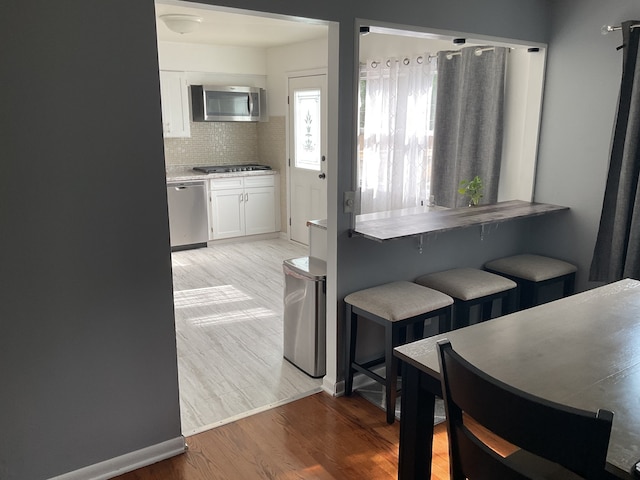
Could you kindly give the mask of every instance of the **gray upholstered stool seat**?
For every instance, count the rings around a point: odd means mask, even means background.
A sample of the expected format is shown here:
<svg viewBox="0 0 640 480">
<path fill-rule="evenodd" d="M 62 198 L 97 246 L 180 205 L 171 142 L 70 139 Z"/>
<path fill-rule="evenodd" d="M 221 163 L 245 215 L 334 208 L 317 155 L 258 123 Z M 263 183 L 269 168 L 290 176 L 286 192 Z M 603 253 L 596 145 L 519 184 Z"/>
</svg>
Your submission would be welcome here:
<svg viewBox="0 0 640 480">
<path fill-rule="evenodd" d="M 385 386 L 387 423 L 393 423 L 395 419 L 395 405 L 397 393 L 398 360 L 393 354 L 393 348 L 407 342 L 406 328 L 412 326 L 414 339 L 423 338 L 425 320 L 438 317 L 438 334 L 450 330 L 453 299 L 446 294 L 406 281 L 398 281 L 366 289 L 349 294 L 345 299 L 347 306 L 346 323 L 347 321 L 346 337 L 347 355 L 345 373 L 345 395 L 351 395 L 353 387 L 353 376 L 355 372 L 360 372 Z M 356 349 L 358 326 L 358 317 L 365 318 L 383 326 L 385 331 L 384 357 L 359 364 L 356 359 Z M 381 364 L 385 365 L 385 377 L 381 377 L 371 369 Z"/>
<path fill-rule="evenodd" d="M 416 283 L 442 292 L 454 298 L 454 318 L 453 325 L 455 329 L 469 325 L 470 321 L 470 308 L 476 305 L 481 305 L 482 309 L 480 317 L 481 321 L 491 318 L 493 304 L 494 300 L 501 299 L 502 314 L 511 313 L 515 306 L 515 296 L 517 284 L 513 281 L 504 277 L 481 270 L 472 268 L 458 268 L 424 275 L 416 279 Z"/>
<path fill-rule="evenodd" d="M 541 300 L 540 295 L 541 287 L 555 283 L 563 283 L 563 296 L 574 294 L 577 267 L 571 263 L 548 257 L 531 254 L 521 254 L 490 261 L 485 264 L 485 269 L 513 280 L 519 285 L 519 308 L 523 309 L 539 304 Z"/>
</svg>

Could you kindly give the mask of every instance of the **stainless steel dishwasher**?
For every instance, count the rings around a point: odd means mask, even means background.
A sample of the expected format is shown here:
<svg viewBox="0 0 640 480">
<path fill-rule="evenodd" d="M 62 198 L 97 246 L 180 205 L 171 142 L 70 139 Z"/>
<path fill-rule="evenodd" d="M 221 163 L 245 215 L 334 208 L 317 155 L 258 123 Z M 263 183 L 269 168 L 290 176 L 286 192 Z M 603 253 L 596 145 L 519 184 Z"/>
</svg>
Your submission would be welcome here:
<svg viewBox="0 0 640 480">
<path fill-rule="evenodd" d="M 205 181 L 194 181 L 192 182 L 172 182 L 167 184 L 167 193 L 170 235 L 171 250 L 176 250 L 206 246 L 208 238 L 207 205 Z"/>
</svg>

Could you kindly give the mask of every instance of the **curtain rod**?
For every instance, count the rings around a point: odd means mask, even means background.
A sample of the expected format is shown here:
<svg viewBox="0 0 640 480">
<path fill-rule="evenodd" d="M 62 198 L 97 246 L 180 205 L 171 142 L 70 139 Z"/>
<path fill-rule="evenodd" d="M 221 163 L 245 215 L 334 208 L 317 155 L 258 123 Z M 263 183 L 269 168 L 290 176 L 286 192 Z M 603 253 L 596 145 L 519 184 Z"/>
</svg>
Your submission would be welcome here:
<svg viewBox="0 0 640 480">
<path fill-rule="evenodd" d="M 611 32 L 617 31 L 622 29 L 622 26 L 603 25 L 601 28 L 601 32 L 604 36 L 605 35 Z M 640 24 L 634 24 L 630 27 L 632 31 L 635 28 L 640 28 Z"/>
<path fill-rule="evenodd" d="M 496 47 L 476 47 L 474 54 L 477 56 L 481 56 L 483 52 L 490 51 L 494 51 Z M 449 61 L 455 56 L 461 55 L 461 51 L 460 50 L 447 53 L 446 57 Z M 395 59 L 395 62 L 403 61 L 404 65 L 408 65 L 410 61 L 408 57 L 406 57 L 402 60 Z M 437 55 L 428 55 L 427 60 L 429 63 L 433 59 L 437 58 Z M 372 61 L 371 66 L 375 69 L 381 62 L 376 61 Z M 416 60 L 419 64 L 423 62 L 423 57 L 419 56 Z M 387 60 L 386 64 L 389 68 L 391 60 Z M 361 67 L 367 64 L 366 63 L 360 62 Z"/>
<path fill-rule="evenodd" d="M 401 62 L 405 65 L 409 65 L 411 60 L 406 56 L 403 60 L 395 59 L 395 62 Z M 421 64 L 424 60 L 422 54 L 416 58 L 416 63 Z M 430 62 L 438 56 L 434 55 L 427 55 L 427 61 Z M 377 61 L 372 61 L 371 66 L 375 68 L 382 63 Z M 387 67 L 390 67 L 391 58 L 386 61 Z M 360 62 L 361 67 L 362 66 L 366 65 L 366 62 Z"/>
<path fill-rule="evenodd" d="M 474 54 L 477 56 L 481 56 L 483 52 L 488 51 L 494 51 L 495 47 L 479 47 L 475 49 Z M 452 56 L 457 56 L 461 55 L 461 51 L 459 49 L 458 51 L 450 52 L 446 54 L 446 58 L 450 60 L 454 57 Z"/>
</svg>

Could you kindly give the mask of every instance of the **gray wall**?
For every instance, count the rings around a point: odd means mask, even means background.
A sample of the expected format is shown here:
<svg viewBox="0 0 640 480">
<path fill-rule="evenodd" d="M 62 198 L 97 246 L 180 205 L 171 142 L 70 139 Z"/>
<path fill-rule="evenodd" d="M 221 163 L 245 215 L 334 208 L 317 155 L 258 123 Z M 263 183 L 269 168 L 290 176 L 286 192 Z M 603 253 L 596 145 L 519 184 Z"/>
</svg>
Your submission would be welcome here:
<svg viewBox="0 0 640 480">
<path fill-rule="evenodd" d="M 176 354 L 154 13 L 153 1 L 3 0 L 0 4 L 0 236 L 0 478 L 37 480 L 68 472 L 181 436 Z"/>
<path fill-rule="evenodd" d="M 4 0 L 0 5 L 1 125 L 0 210 L 2 270 L 0 294 L 0 479 L 37 479 L 67 472 L 175 437 L 180 434 L 175 342 L 154 21 L 152 0 L 96 0 Z M 303 2 L 296 0 L 227 0 L 209 3 L 340 21 L 338 159 L 330 171 L 329 230 L 337 258 L 330 284 L 337 300 L 353 290 L 376 283 L 458 265 L 480 265 L 485 259 L 535 246 L 539 251 L 573 259 L 583 268 L 595 238 L 619 73 L 616 37 L 600 37 L 599 26 L 640 14 L 635 0 L 615 0 L 602 7 L 598 0 L 554 2 L 551 21 L 545 0 L 426 1 L 398 0 L 392 5 L 382 0 Z M 538 42 L 551 41 L 536 200 L 572 206 L 572 213 L 541 221 L 520 221 L 499 226 L 481 236 L 478 228 L 431 238 L 420 256 L 415 239 L 379 244 L 347 236 L 349 216 L 342 213 L 339 200 L 353 184 L 355 37 L 355 17 Z"/>
<path fill-rule="evenodd" d="M 617 105 L 621 74 L 622 52 L 615 49 L 623 43 L 620 31 L 603 36 L 600 32 L 601 25 L 618 25 L 625 20 L 640 20 L 640 3 L 636 0 L 619 0 L 603 2 L 598 0 L 583 0 L 579 2 L 564 0 L 553 4 L 553 20 L 551 28 L 541 136 L 535 194 L 536 201 L 570 206 L 572 212 L 566 217 L 536 223 L 530 247 L 575 262 L 579 267 L 577 281 L 579 290 L 598 286 L 588 280 L 588 273 L 595 243 L 609 162 L 610 145 Z"/>
</svg>

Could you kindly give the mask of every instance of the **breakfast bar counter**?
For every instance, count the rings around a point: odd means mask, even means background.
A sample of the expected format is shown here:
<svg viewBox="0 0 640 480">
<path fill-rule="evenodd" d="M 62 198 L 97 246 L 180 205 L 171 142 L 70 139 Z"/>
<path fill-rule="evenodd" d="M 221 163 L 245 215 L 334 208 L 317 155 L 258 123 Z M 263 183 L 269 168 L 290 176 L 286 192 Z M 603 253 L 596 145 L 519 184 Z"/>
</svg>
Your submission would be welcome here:
<svg viewBox="0 0 640 480">
<path fill-rule="evenodd" d="M 460 208 L 424 207 L 360 215 L 356 217 L 356 225 L 351 234 L 361 236 L 379 242 L 408 237 L 444 232 L 474 226 L 491 225 L 513 220 L 544 215 L 568 210 L 568 207 L 546 204 L 513 200 L 494 204 Z"/>
</svg>

